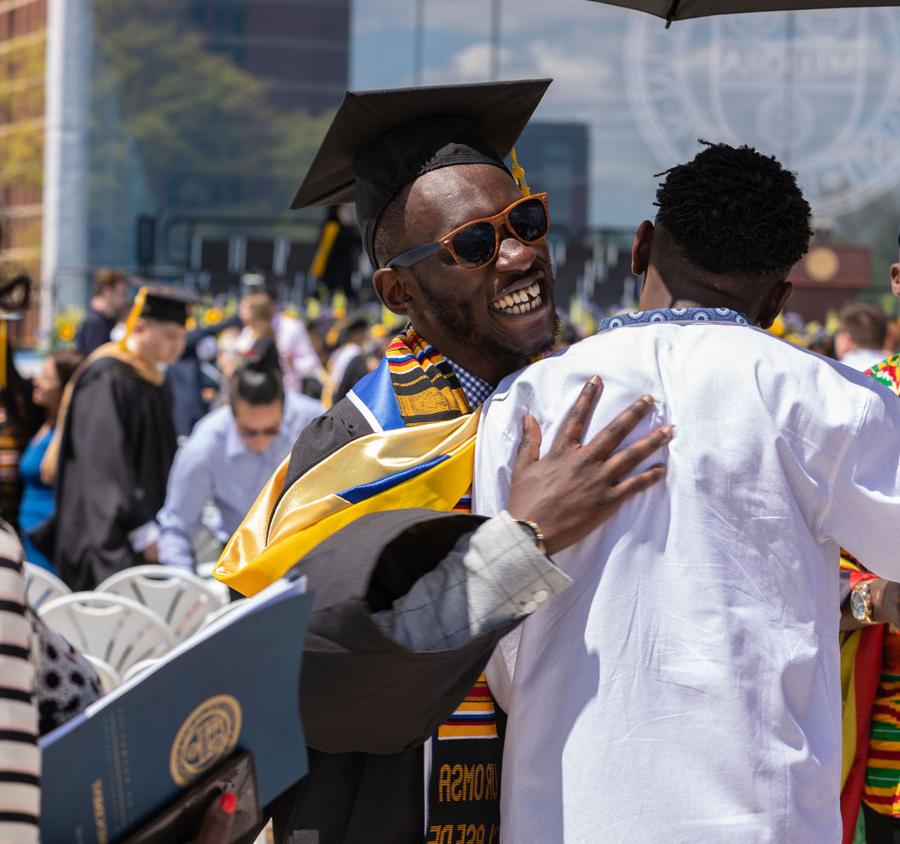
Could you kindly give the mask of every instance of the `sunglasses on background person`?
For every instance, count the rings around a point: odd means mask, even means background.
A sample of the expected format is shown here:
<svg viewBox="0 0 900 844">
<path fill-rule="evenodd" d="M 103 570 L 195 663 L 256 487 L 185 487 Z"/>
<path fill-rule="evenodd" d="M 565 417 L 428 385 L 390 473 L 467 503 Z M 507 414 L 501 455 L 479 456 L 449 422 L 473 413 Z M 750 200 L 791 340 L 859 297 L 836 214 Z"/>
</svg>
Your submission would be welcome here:
<svg viewBox="0 0 900 844">
<path fill-rule="evenodd" d="M 277 427 L 258 429 L 247 428 L 239 425 L 237 429 L 240 437 L 245 440 L 254 440 L 262 438 L 268 439 L 277 437 L 281 432 L 281 425 Z"/>
<path fill-rule="evenodd" d="M 499 230 L 505 227 L 509 234 L 527 246 L 546 238 L 550 228 L 548 193 L 538 193 L 518 200 L 496 215 L 471 221 L 457 228 L 437 241 L 411 249 L 385 263 L 386 268 L 407 267 L 443 250 L 448 252 L 457 265 L 465 269 L 479 269 L 493 262 L 498 255 L 502 239 Z"/>
</svg>

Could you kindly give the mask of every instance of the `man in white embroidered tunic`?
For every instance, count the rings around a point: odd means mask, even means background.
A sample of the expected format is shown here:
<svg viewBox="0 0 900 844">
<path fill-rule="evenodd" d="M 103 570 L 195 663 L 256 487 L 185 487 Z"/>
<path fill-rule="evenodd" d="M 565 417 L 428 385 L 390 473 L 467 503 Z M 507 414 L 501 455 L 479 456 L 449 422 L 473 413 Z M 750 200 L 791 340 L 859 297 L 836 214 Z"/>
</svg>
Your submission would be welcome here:
<svg viewBox="0 0 900 844">
<path fill-rule="evenodd" d="M 838 545 L 842 545 L 887 578 L 900 577 L 900 405 L 895 396 L 860 373 L 787 344 L 760 329 L 768 327 L 791 293 L 787 273 L 809 246 L 808 207 L 792 175 L 752 149 L 715 145 L 667 173 L 659 191 L 656 223 L 643 222 L 633 243 L 633 271 L 644 276 L 640 313 L 610 319 L 599 334 L 502 382 L 487 405 L 477 441 L 475 508 L 486 515 L 516 505 L 507 489 L 521 436 L 532 454 L 553 441 L 567 407 L 587 377 L 600 372 L 606 395 L 588 430 L 607 424 L 607 410 L 645 392 L 655 397 L 658 418 L 676 426 L 665 483 L 624 505 L 610 521 L 554 559 L 575 582 L 500 643 L 488 673 L 491 686 L 509 716 L 503 771 L 501 813 L 506 842 L 721 844 L 825 844 L 839 841 L 840 681 L 838 666 Z"/>
</svg>

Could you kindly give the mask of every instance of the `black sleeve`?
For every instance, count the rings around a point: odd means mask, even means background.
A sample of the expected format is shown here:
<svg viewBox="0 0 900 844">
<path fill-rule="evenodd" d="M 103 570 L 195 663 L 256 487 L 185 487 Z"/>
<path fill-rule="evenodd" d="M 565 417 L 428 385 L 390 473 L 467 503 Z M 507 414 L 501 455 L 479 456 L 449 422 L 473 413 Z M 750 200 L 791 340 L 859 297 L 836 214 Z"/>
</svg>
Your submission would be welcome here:
<svg viewBox="0 0 900 844">
<path fill-rule="evenodd" d="M 300 695 L 302 719 L 308 745 L 329 753 L 352 752 L 391 754 L 421 745 L 449 717 L 482 672 L 498 640 L 514 627 L 515 623 L 477 638 L 457 649 L 425 653 L 408 651 L 382 634 L 371 619 L 371 613 L 384 608 L 407 592 L 415 581 L 439 563 L 462 535 L 472 532 L 485 520 L 479 517 L 417 509 L 370 514 L 353 522 L 313 550 L 293 569 L 289 576 L 305 575 L 316 598 L 305 641 Z"/>
</svg>

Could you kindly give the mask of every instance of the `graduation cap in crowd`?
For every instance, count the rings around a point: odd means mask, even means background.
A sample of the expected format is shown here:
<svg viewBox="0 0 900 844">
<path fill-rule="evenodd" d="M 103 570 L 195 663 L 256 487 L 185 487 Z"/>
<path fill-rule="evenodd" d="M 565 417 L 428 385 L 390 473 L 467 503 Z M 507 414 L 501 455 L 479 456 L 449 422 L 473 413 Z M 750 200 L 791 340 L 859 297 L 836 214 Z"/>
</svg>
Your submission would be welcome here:
<svg viewBox="0 0 900 844">
<path fill-rule="evenodd" d="M 523 172 L 514 157 L 513 147 L 552 80 L 535 80 L 426 87 L 347 93 L 339 108 L 313 162 L 291 205 L 292 209 L 354 201 L 365 248 L 373 267 L 377 265 L 374 253 L 374 229 L 382 212 L 403 187 L 429 171 L 460 164 L 490 164 L 506 169 L 504 158 L 513 152 L 513 176 L 526 191 Z"/>
<path fill-rule="evenodd" d="M 138 319 L 143 318 L 164 322 L 170 322 L 185 325 L 190 314 L 190 308 L 200 302 L 199 298 L 189 290 L 160 285 L 148 285 L 140 287 L 126 322 L 126 329 L 120 344 L 124 346 L 131 334 Z"/>
</svg>

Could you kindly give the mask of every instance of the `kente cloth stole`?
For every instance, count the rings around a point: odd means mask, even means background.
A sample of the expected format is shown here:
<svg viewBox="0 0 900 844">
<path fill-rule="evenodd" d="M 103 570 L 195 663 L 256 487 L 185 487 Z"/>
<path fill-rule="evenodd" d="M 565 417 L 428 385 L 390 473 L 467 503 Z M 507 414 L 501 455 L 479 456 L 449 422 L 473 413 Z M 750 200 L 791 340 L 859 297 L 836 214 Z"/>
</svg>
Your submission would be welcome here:
<svg viewBox="0 0 900 844">
<path fill-rule="evenodd" d="M 431 770 L 428 790 L 429 806 L 426 842 L 499 842 L 499 799 L 501 746 L 498 737 L 495 704 L 483 674 L 451 717 L 439 728 L 431 743 Z M 449 363 L 410 326 L 387 347 L 385 361 L 402 422 L 408 427 L 456 419 L 470 412 L 464 393 Z M 459 512 L 471 512 L 471 484 L 453 509 Z M 362 385 L 356 395 L 367 395 L 367 385 Z"/>
<path fill-rule="evenodd" d="M 900 815 L 900 665 L 897 633 L 886 629 L 884 624 L 841 633 L 842 725 L 842 780 L 841 807 L 844 844 L 852 843 L 860 805 L 863 801 L 881 814 Z M 900 397 L 900 355 L 895 355 L 871 368 L 867 373 Z M 841 569 L 850 573 L 852 586 L 873 576 L 848 552 L 841 550 Z"/>
<path fill-rule="evenodd" d="M 840 633 L 840 661 L 842 704 L 842 764 L 840 805 L 842 820 L 842 844 L 852 844 L 866 784 L 873 712 L 882 660 L 884 625 L 875 625 Z M 851 588 L 861 581 L 871 577 L 854 557 L 845 551 L 841 551 L 840 570 L 850 574 Z"/>
<path fill-rule="evenodd" d="M 883 361 L 870 369 L 867 373 L 868 374 L 900 396 L 900 353 Z"/>
</svg>

